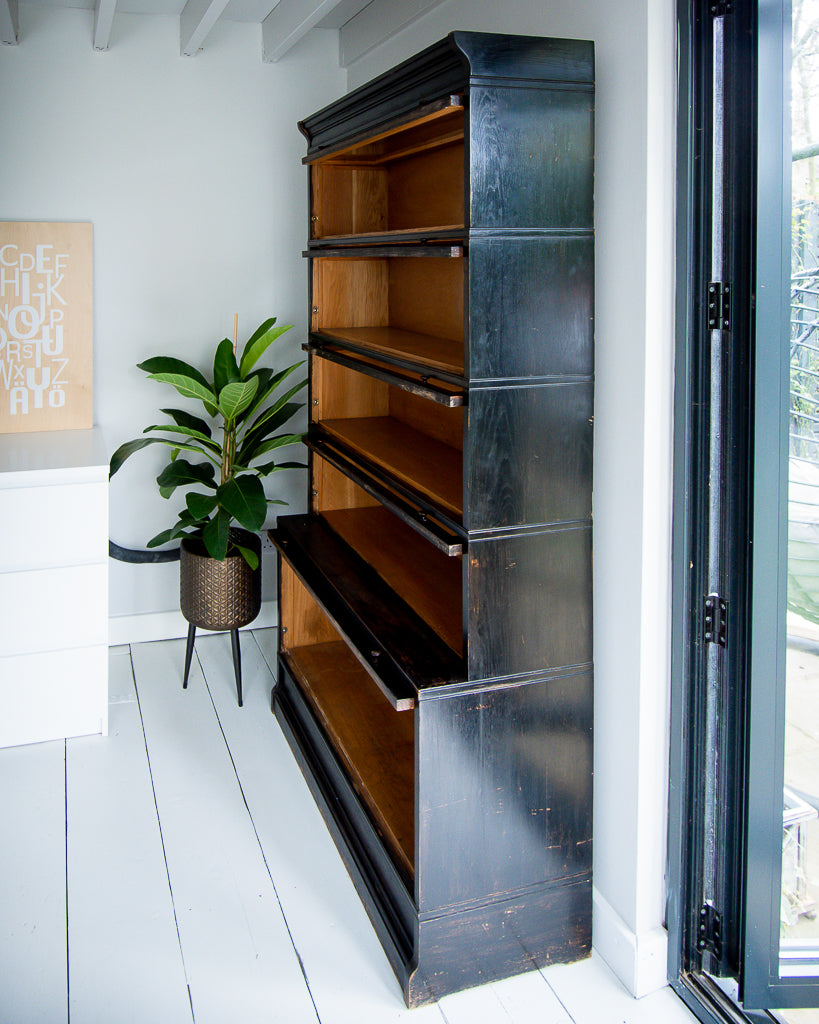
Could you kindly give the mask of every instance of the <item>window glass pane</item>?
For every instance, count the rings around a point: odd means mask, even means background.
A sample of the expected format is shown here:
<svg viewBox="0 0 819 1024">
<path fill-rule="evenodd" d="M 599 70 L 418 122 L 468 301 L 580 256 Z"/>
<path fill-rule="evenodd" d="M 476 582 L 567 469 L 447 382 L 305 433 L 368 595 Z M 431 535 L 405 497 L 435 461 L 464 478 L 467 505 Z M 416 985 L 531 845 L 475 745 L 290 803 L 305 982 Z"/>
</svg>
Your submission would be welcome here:
<svg viewBox="0 0 819 1024">
<path fill-rule="evenodd" d="M 819 957 L 819 723 L 819 157 L 819 85 L 819 0 L 792 0 L 793 50 L 791 106 L 794 156 L 793 167 L 790 463 L 789 468 L 786 720 L 781 897 L 781 976 L 800 976 L 806 973 L 805 958 Z"/>
</svg>

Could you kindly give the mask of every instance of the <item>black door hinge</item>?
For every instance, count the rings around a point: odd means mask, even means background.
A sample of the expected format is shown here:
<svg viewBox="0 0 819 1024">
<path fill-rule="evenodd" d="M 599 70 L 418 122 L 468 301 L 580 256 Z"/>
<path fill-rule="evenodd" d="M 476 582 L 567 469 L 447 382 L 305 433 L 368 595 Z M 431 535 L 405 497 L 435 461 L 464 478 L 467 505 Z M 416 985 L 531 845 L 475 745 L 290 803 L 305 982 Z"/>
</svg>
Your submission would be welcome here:
<svg viewBox="0 0 819 1024">
<path fill-rule="evenodd" d="M 714 0 L 710 5 L 710 10 L 711 16 L 715 18 L 724 16 L 732 12 L 733 6 L 731 0 Z"/>
<path fill-rule="evenodd" d="M 704 613 L 703 624 L 705 642 L 714 643 L 725 648 L 727 641 L 727 602 L 716 594 L 710 594 L 705 597 L 704 604 Z"/>
<path fill-rule="evenodd" d="M 708 330 L 729 330 L 731 325 L 730 308 L 730 284 L 722 282 L 709 282 L 708 286 L 707 309 Z"/>
<path fill-rule="evenodd" d="M 709 951 L 719 960 L 722 956 L 721 916 L 712 904 L 705 903 L 700 908 L 699 915 L 697 947 L 700 952 Z"/>
</svg>

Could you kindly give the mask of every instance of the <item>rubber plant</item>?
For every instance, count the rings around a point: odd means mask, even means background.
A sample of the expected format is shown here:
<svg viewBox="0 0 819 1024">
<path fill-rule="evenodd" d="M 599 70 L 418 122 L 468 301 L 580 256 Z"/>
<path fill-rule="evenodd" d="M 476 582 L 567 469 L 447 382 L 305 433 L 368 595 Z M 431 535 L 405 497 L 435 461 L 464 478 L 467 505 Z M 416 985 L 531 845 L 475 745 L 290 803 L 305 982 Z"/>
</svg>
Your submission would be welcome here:
<svg viewBox="0 0 819 1024">
<path fill-rule="evenodd" d="M 170 460 L 156 478 L 160 494 L 168 500 L 178 489 L 185 490 L 185 505 L 175 523 L 146 542 L 148 547 L 155 547 L 180 537 L 200 538 L 210 556 L 223 561 L 229 552 L 237 548 L 253 570 L 258 567 L 258 555 L 231 539 L 231 526 L 235 523 L 254 533 L 263 527 L 269 505 L 287 503 L 266 497 L 263 479 L 280 470 L 303 467 L 303 463 L 270 460 L 271 454 L 301 441 L 303 434 L 277 433 L 302 405 L 290 400 L 307 383 L 305 378 L 276 397 L 282 383 L 304 363 L 298 362 L 281 370 L 255 366 L 272 343 L 293 325 L 276 326 L 276 317 L 264 321 L 248 340 L 238 361 L 235 342 L 226 337 L 216 348 L 211 381 L 186 361 L 160 355 L 137 364 L 153 380 L 170 385 L 183 397 L 201 402 L 208 419 L 174 407 L 160 410 L 173 422 L 146 427 L 143 433 L 151 435 L 126 442 L 115 451 L 110 460 L 109 479 L 135 451 L 157 443 L 171 448 Z"/>
</svg>

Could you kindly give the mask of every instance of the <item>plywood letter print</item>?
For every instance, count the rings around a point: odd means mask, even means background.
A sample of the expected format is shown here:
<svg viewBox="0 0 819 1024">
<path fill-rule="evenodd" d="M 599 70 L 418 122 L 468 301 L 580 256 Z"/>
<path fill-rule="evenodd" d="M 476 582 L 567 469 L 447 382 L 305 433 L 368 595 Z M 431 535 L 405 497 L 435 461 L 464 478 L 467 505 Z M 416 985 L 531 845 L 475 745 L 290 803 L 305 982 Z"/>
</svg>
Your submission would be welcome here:
<svg viewBox="0 0 819 1024">
<path fill-rule="evenodd" d="M 83 223 L 28 223 L 0 222 L 0 433 L 87 428 L 92 427 L 92 352 L 93 348 L 92 269 L 92 224 Z"/>
</svg>

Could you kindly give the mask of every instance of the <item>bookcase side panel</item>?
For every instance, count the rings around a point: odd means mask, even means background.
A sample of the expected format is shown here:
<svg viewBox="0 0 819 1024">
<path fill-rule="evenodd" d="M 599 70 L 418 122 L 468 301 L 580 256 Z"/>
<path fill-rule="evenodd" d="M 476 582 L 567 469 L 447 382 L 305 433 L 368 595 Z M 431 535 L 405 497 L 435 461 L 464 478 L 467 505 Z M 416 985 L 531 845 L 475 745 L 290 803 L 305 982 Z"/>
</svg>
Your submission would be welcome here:
<svg viewBox="0 0 819 1024">
<path fill-rule="evenodd" d="M 467 573 L 468 643 L 467 647 L 468 675 L 473 680 L 521 676 L 592 664 L 592 532 L 590 523 L 535 532 L 492 536 L 486 539 L 470 541 Z"/>
<path fill-rule="evenodd" d="M 593 385 L 587 381 L 544 385 L 472 389 L 470 394 L 469 423 L 464 469 L 465 494 L 464 527 L 471 531 L 501 529 L 588 520 L 592 510 Z"/>
<path fill-rule="evenodd" d="M 590 230 L 593 223 L 593 127 L 594 97 L 590 86 L 576 91 L 566 88 L 532 88 L 476 85 L 470 89 L 470 223 L 472 230 L 502 228 L 554 230 Z"/>
<path fill-rule="evenodd" d="M 420 917 L 465 911 L 591 875 L 592 700 L 592 673 L 585 671 L 514 686 L 497 686 L 439 699 L 422 700 L 417 710 L 418 824 L 416 884 Z"/>
<path fill-rule="evenodd" d="M 594 303 L 594 259 L 592 235 L 575 236 L 503 237 L 479 237 L 471 239 L 469 267 L 469 373 L 472 380 L 568 376 L 591 376 L 594 371 L 593 331 Z"/>
</svg>

